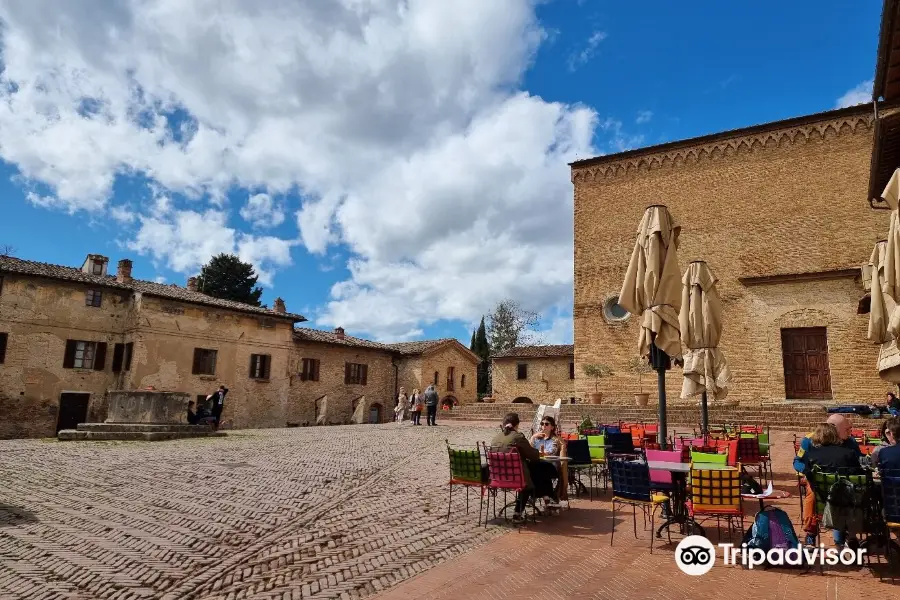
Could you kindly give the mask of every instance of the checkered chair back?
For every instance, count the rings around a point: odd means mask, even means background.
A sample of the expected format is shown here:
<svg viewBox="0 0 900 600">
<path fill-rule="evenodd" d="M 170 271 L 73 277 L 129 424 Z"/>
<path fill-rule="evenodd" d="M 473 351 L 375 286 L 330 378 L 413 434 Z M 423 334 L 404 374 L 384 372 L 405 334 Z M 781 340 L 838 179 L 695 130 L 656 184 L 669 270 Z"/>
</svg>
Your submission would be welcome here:
<svg viewBox="0 0 900 600">
<path fill-rule="evenodd" d="M 510 490 L 521 490 L 526 488 L 524 464 L 517 448 L 505 448 L 489 447 L 486 452 L 488 461 L 489 487 Z"/>
<path fill-rule="evenodd" d="M 448 441 L 447 443 L 451 480 L 456 482 L 463 483 L 481 484 L 482 480 L 481 457 L 478 449 L 464 449 L 452 448 Z"/>
<path fill-rule="evenodd" d="M 692 466 L 690 483 L 693 511 L 705 512 L 728 511 L 741 510 L 741 474 L 739 463 L 736 468 L 724 470 L 709 470 Z"/>
<path fill-rule="evenodd" d="M 815 498 L 816 514 L 821 516 L 824 512 L 831 486 L 841 477 L 845 478 L 855 485 L 864 488 L 868 485 L 866 475 L 845 475 L 841 473 L 829 473 L 821 471 L 816 468 L 811 472 L 811 481 L 809 474 L 806 479 L 810 481 Z"/>
<path fill-rule="evenodd" d="M 648 449 L 644 452 L 648 461 L 673 462 L 681 462 L 681 451 L 667 451 Z M 667 471 L 650 469 L 649 474 L 650 478 L 653 483 L 672 484 L 672 473 Z"/>
<path fill-rule="evenodd" d="M 883 505 L 885 520 L 893 526 L 900 527 L 900 471 L 891 471 L 889 475 L 882 476 L 881 483 L 883 498 Z"/>
<path fill-rule="evenodd" d="M 759 445 L 759 438 L 754 434 L 752 437 L 740 437 L 737 441 L 737 460 L 742 463 L 747 464 L 756 464 L 760 462 L 762 458 Z"/>
<path fill-rule="evenodd" d="M 651 488 L 649 468 L 646 463 L 634 461 L 620 460 L 610 460 L 609 465 L 609 470 L 612 482 L 614 496 L 623 499 L 644 502 L 651 502 Z"/>
</svg>

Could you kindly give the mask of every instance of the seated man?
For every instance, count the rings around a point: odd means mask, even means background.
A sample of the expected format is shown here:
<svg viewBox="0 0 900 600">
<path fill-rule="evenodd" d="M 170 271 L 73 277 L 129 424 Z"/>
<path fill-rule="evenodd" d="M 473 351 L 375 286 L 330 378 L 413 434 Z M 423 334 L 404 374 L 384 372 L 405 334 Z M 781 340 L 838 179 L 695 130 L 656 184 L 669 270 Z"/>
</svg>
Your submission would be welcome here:
<svg viewBox="0 0 900 600">
<path fill-rule="evenodd" d="M 851 435 L 852 422 L 842 414 L 831 414 L 826 422 L 834 426 L 837 430 L 841 446 L 853 450 L 858 457 L 864 456 L 857 442 Z M 814 542 L 814 534 L 817 530 L 818 524 L 816 514 L 816 499 L 811 487 L 807 483 L 807 492 L 803 499 L 803 528 L 807 533 L 806 542 L 811 546 Z M 801 444 L 793 463 L 794 469 L 801 475 L 808 471 L 809 467 L 806 455 L 813 446 L 812 439 L 813 434 L 811 433 L 802 439 Z M 843 539 L 843 532 L 833 532 L 836 542 Z"/>
<path fill-rule="evenodd" d="M 193 425 L 197 423 L 198 418 L 197 414 L 193 411 L 195 403 L 194 401 L 189 401 L 187 411 L 187 420 L 189 424 Z"/>
</svg>

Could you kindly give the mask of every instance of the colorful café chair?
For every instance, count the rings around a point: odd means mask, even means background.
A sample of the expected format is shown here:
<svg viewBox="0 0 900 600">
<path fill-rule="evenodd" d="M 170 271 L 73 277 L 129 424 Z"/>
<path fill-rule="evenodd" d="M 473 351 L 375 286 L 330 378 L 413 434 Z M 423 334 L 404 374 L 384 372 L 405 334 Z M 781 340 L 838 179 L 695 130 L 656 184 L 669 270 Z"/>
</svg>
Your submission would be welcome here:
<svg viewBox="0 0 900 600">
<path fill-rule="evenodd" d="M 737 461 L 743 466 L 745 470 L 749 468 L 756 469 L 758 478 L 761 484 L 768 481 L 767 472 L 767 464 L 760 452 L 758 436 L 755 434 L 750 437 L 740 437 L 737 441 Z"/>
<path fill-rule="evenodd" d="M 608 484 L 609 476 L 606 457 L 606 436 L 603 434 L 594 436 L 587 436 L 588 445 L 591 461 L 596 466 L 598 479 L 602 477 L 604 484 L 604 491 L 608 491 Z"/>
<path fill-rule="evenodd" d="M 486 487 L 493 497 L 494 501 L 494 514 L 496 518 L 496 499 L 498 492 L 502 490 L 504 494 L 504 507 L 507 506 L 507 493 L 511 492 L 517 494 L 527 489 L 524 463 L 517 448 L 508 448 L 489 447 L 485 445 L 484 453 L 487 458 L 488 474 L 488 482 Z M 536 512 L 533 508 L 533 499 L 530 503 L 532 507 L 532 520 L 536 523 Z M 486 514 L 485 519 L 485 528 L 488 520 Z"/>
<path fill-rule="evenodd" d="M 652 555 L 655 532 L 655 514 L 658 508 L 665 504 L 669 499 L 666 494 L 653 494 L 649 468 L 645 462 L 618 459 L 609 461 L 609 466 L 613 489 L 612 508 L 612 518 L 613 522 L 610 539 L 610 543 L 612 547 L 615 530 L 617 507 L 623 505 L 631 506 L 633 510 L 633 517 L 634 535 L 637 540 L 637 510 L 641 509 L 645 524 L 649 516 L 650 524 L 650 551 Z"/>
<path fill-rule="evenodd" d="M 587 439 L 581 440 L 570 440 L 567 444 L 567 456 L 571 459 L 567 464 L 569 474 L 575 476 L 570 478 L 570 485 L 574 485 L 577 490 L 585 487 L 581 480 L 581 476 L 583 472 L 587 472 L 589 479 L 589 485 L 588 489 L 590 501 L 593 501 L 593 483 L 596 466 L 592 459 L 590 452 L 589 443 Z"/>
<path fill-rule="evenodd" d="M 445 440 L 448 453 L 450 470 L 448 511 L 447 518 L 449 522 L 452 504 L 452 494 L 454 486 L 463 486 L 466 490 L 466 515 L 469 511 L 469 492 L 471 488 L 478 488 L 480 495 L 478 524 L 480 525 L 485 489 L 488 482 L 485 472 L 482 467 L 480 450 L 476 447 L 475 449 L 467 448 L 452 448 L 449 441 Z"/>
<path fill-rule="evenodd" d="M 887 539 L 890 540 L 890 534 L 892 530 L 900 540 L 900 471 L 893 471 L 882 476 L 881 480 L 882 500 L 886 529 Z M 894 544 L 889 542 L 887 545 L 888 562 L 890 562 Z"/>
<path fill-rule="evenodd" d="M 714 470 L 704 469 L 702 464 L 692 464 L 690 482 L 690 512 L 693 518 L 700 516 L 709 519 L 715 518 L 721 539 L 720 521 L 725 520 L 728 526 L 730 540 L 734 532 L 743 533 L 743 510 L 741 494 L 741 469 L 739 464 L 734 468 L 729 468 L 725 470 Z"/>
</svg>

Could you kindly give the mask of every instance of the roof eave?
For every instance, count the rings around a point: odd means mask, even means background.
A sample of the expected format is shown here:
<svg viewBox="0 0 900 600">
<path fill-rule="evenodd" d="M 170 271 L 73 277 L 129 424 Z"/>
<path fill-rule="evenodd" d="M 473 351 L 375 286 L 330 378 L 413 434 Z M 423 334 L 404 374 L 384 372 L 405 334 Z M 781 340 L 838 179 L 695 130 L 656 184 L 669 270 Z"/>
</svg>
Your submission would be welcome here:
<svg viewBox="0 0 900 600">
<path fill-rule="evenodd" d="M 884 0 L 879 33 L 879 40 L 876 57 L 876 66 L 873 84 L 873 91 L 872 95 L 873 101 L 877 101 L 883 97 L 885 91 L 887 74 L 889 63 L 890 47 L 894 29 L 894 21 L 897 10 L 897 0 Z"/>
</svg>

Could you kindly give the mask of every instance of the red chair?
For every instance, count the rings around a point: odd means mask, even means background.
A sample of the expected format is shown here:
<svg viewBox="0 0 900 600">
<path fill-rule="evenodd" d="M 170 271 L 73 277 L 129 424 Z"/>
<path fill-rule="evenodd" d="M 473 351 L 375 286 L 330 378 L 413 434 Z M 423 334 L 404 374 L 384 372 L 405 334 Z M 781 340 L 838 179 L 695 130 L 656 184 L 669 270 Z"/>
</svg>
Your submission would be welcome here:
<svg viewBox="0 0 900 600">
<path fill-rule="evenodd" d="M 741 437 L 737 440 L 737 460 L 745 468 L 755 468 L 761 483 L 768 481 L 766 465 L 767 463 L 763 458 L 760 452 L 759 443 L 759 439 L 755 435 L 752 437 Z"/>
<path fill-rule="evenodd" d="M 517 448 L 509 448 L 485 447 L 485 453 L 488 464 L 488 483 L 486 487 L 493 497 L 494 501 L 494 514 L 496 518 L 496 493 L 502 490 L 504 494 L 504 510 L 507 505 L 506 498 L 507 492 L 522 493 L 527 487 L 524 466 L 521 456 Z M 536 514 L 532 511 L 532 518 L 536 523 Z M 485 518 L 485 528 L 487 525 L 487 518 Z"/>
</svg>

